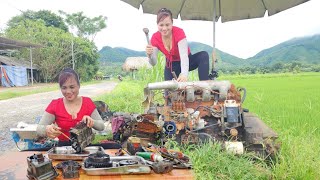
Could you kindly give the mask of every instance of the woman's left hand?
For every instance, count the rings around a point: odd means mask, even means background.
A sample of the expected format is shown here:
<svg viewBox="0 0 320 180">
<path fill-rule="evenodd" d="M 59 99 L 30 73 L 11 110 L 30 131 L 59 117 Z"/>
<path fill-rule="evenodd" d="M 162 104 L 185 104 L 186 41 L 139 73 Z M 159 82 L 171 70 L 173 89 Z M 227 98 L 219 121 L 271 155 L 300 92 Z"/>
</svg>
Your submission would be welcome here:
<svg viewBox="0 0 320 180">
<path fill-rule="evenodd" d="M 177 80 L 179 82 L 185 82 L 189 79 L 184 75 L 180 74 Z"/>
<path fill-rule="evenodd" d="M 89 116 L 85 115 L 82 120 L 84 122 L 87 124 L 87 127 L 92 128 L 94 124 L 94 120 Z"/>
</svg>

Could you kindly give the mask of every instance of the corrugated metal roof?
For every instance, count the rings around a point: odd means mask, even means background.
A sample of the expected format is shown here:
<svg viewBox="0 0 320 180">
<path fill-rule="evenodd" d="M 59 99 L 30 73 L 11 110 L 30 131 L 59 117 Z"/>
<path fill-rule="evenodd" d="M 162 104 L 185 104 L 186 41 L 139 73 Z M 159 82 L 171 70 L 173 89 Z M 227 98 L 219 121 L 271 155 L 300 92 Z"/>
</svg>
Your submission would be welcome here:
<svg viewBox="0 0 320 180">
<path fill-rule="evenodd" d="M 27 67 L 25 68 L 30 69 L 30 62 L 20 59 L 18 59 L 11 57 L 4 56 L 0 56 L 0 65 L 18 66 L 23 67 Z M 33 65 L 33 69 L 37 69 L 39 68 L 35 65 Z"/>
<path fill-rule="evenodd" d="M 12 49 L 29 48 L 38 48 L 42 47 L 41 45 L 29 43 L 27 42 L 15 40 L 2 37 L 0 37 L 0 50 L 3 49 Z"/>
<path fill-rule="evenodd" d="M 122 67 L 122 69 L 128 72 L 133 70 L 137 70 L 143 67 L 150 68 L 152 68 L 151 64 L 149 62 L 148 57 L 128 57 Z"/>
</svg>

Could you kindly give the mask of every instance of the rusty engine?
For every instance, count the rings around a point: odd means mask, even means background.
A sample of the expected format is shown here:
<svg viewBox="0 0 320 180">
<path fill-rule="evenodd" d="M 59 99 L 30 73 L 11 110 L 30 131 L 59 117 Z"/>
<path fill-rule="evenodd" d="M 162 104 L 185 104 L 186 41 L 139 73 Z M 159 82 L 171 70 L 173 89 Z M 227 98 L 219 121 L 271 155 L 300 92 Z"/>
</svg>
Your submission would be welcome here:
<svg viewBox="0 0 320 180">
<path fill-rule="evenodd" d="M 71 145 L 74 150 L 78 153 L 82 152 L 85 147 L 86 147 L 94 140 L 95 136 L 92 130 L 92 129 L 87 127 L 86 123 L 82 122 L 81 122 L 74 127 L 69 130 L 70 133 Z"/>
<path fill-rule="evenodd" d="M 154 142 L 160 140 L 166 141 L 167 138 L 172 138 L 181 144 L 198 143 L 210 140 L 222 142 L 225 149 L 240 154 L 247 150 L 256 152 L 260 155 L 266 156 L 273 155 L 277 152 L 278 147 L 274 144 L 278 136 L 272 129 L 267 126 L 256 116 L 250 113 L 242 107 L 247 91 L 243 88 L 237 88 L 228 81 L 219 81 L 215 80 L 187 82 L 178 82 L 173 80 L 153 83 L 149 83 L 145 89 L 145 100 L 143 103 L 145 107 L 145 113 L 140 115 L 130 115 L 123 116 L 123 124 L 117 132 L 119 137 L 119 133 L 122 134 L 122 141 L 130 136 L 134 136 Z M 154 95 L 157 90 L 163 91 L 164 97 L 164 104 L 162 105 L 154 101 Z"/>
<path fill-rule="evenodd" d="M 36 154 L 35 154 L 29 157 L 27 157 L 27 161 L 28 165 L 27 174 L 28 179 L 41 180 L 51 179 L 55 179 L 58 175 L 57 171 L 55 169 L 52 164 L 52 161 L 40 153 Z"/>
</svg>

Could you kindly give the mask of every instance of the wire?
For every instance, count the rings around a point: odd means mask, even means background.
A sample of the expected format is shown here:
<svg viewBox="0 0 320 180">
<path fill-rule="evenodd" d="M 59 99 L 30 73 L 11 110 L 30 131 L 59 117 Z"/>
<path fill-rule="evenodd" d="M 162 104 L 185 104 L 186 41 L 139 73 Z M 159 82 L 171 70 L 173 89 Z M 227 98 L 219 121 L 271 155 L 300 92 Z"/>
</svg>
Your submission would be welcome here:
<svg viewBox="0 0 320 180">
<path fill-rule="evenodd" d="M 213 124 L 206 126 L 205 127 L 193 130 L 190 130 L 190 132 L 193 132 L 201 130 L 214 126 L 218 125 L 221 123 L 217 123 Z"/>
<path fill-rule="evenodd" d="M 217 112 L 212 110 L 212 109 L 209 108 L 205 106 L 203 106 L 201 105 L 197 107 L 194 111 L 195 112 L 190 113 L 190 115 L 194 114 L 199 108 L 203 108 L 209 110 L 211 113 L 219 115 L 220 114 L 216 114 L 222 111 L 217 111 Z"/>
<path fill-rule="evenodd" d="M 243 97 L 241 99 L 241 104 L 243 104 L 244 100 L 245 102 L 246 96 L 246 89 L 242 87 L 238 87 L 238 91 L 241 91 L 239 92 L 243 91 Z"/>
<path fill-rule="evenodd" d="M 213 140 L 212 136 L 210 134 L 206 133 L 197 133 L 190 131 L 189 132 L 190 134 L 199 135 L 197 136 L 202 135 L 208 136 L 207 137 L 211 140 Z"/>
</svg>

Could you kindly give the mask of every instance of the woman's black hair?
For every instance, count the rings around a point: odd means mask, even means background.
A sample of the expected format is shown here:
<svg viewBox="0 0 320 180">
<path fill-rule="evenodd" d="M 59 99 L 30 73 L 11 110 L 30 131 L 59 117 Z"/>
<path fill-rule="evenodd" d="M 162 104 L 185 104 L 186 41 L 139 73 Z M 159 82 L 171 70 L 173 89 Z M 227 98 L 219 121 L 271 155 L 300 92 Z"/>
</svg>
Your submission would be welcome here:
<svg viewBox="0 0 320 180">
<path fill-rule="evenodd" d="M 157 24 L 165 18 L 169 16 L 170 16 L 170 17 L 173 22 L 172 13 L 169 9 L 165 8 L 162 8 L 158 11 L 157 16 Z"/>
<path fill-rule="evenodd" d="M 79 86 L 80 86 L 79 77 L 77 73 L 71 68 L 65 68 L 60 72 L 59 77 L 59 81 L 58 79 L 59 85 L 61 88 L 62 86 L 67 80 L 68 79 L 71 77 L 73 77 L 76 81 Z"/>
</svg>

